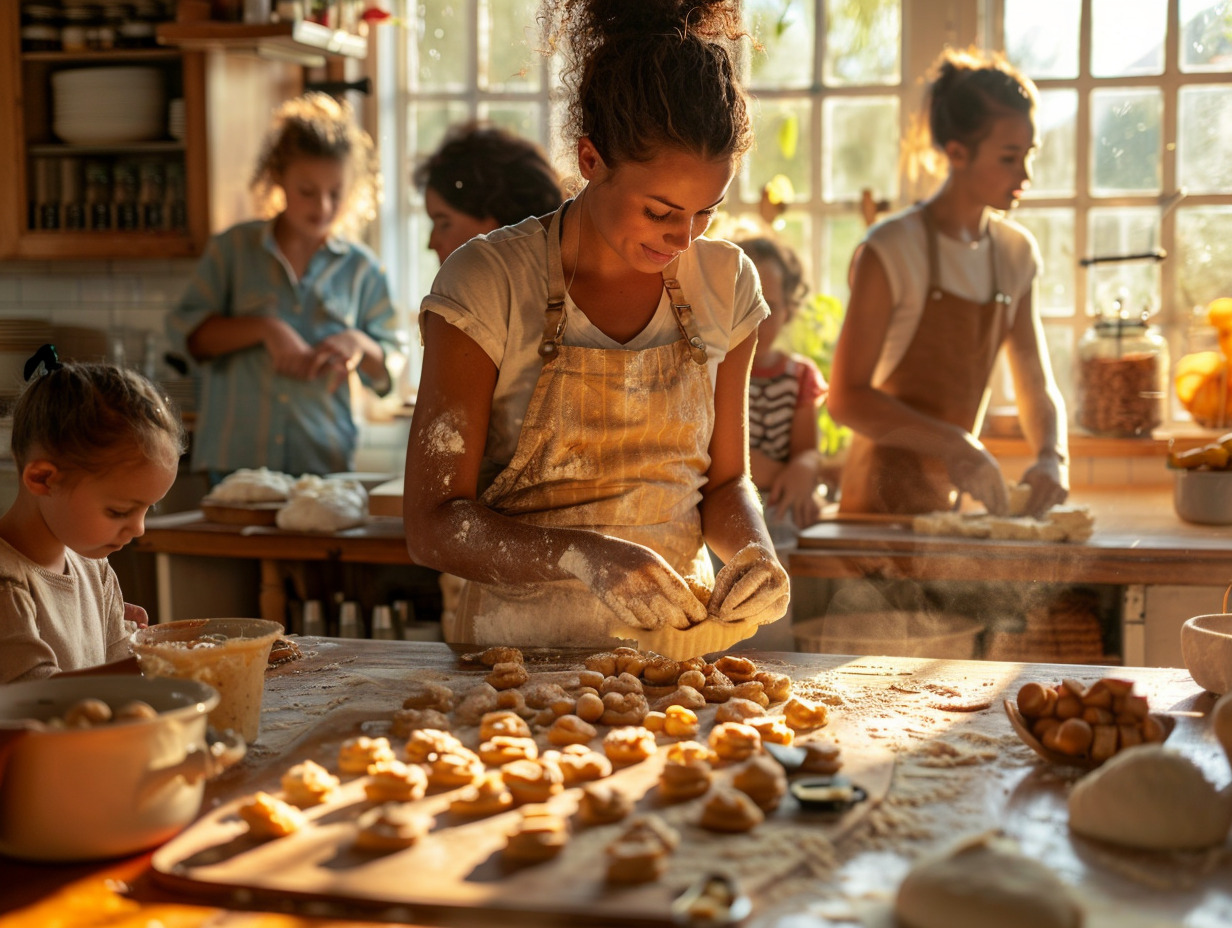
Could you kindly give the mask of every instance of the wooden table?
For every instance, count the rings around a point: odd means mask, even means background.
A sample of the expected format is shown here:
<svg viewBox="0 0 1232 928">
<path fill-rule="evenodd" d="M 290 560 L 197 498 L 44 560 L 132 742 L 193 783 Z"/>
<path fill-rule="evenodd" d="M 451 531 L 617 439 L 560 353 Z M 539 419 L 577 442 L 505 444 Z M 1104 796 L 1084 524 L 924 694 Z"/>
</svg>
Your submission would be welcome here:
<svg viewBox="0 0 1232 928">
<path fill-rule="evenodd" d="M 1031 855 L 1045 862 L 1085 894 L 1089 928 L 1159 925 L 1165 918 L 1192 928 L 1227 925 L 1232 914 L 1232 874 L 1227 865 L 1228 844 L 1216 855 L 1134 855 L 1071 838 L 1065 825 L 1063 796 L 1074 773 L 1046 767 L 1015 738 L 999 704 L 1028 680 L 1055 683 L 1065 676 L 1093 683 L 1107 668 L 878 658 L 753 652 L 760 664 L 791 674 L 799 691 L 822 696 L 833 704 L 832 729 L 854 726 L 895 754 L 894 779 L 886 799 L 833 848 L 825 849 L 759 903 L 749 928 L 788 924 L 835 925 L 861 907 L 884 905 L 917 855 L 964 833 L 1002 826 Z M 444 679 L 460 673 L 454 652 L 443 644 L 302 638 L 306 658 L 268 671 L 260 741 L 240 766 L 209 787 L 205 807 L 276 783 L 278 773 L 310 752 L 332 720 L 387 719 L 412 674 Z M 299 928 L 355 924 L 356 912 L 326 906 L 291 914 L 245 913 L 243 901 L 206 901 L 168 893 L 151 879 L 148 854 L 100 865 L 42 866 L 0 859 L 0 912 L 10 912 L 5 928 L 163 925 L 167 928 Z M 1213 703 L 1181 669 L 1118 668 L 1117 675 L 1134 679 L 1153 707 L 1178 717 L 1170 745 L 1194 758 L 1217 785 L 1228 781 L 1228 767 L 1203 718 Z M 563 924 L 540 918 L 536 925 Z"/>
<path fill-rule="evenodd" d="M 260 611 L 263 618 L 285 623 L 286 595 L 282 579 L 281 565 L 290 562 L 334 561 L 346 563 L 388 565 L 411 565 L 401 518 L 375 516 L 362 526 L 334 533 L 291 532 L 269 526 L 248 526 L 209 522 L 199 510 L 147 518 L 145 534 L 133 540 L 134 550 L 155 554 L 159 615 L 164 618 L 173 614 L 172 603 L 171 556 L 178 555 L 255 559 L 259 561 L 261 574 Z"/>
</svg>

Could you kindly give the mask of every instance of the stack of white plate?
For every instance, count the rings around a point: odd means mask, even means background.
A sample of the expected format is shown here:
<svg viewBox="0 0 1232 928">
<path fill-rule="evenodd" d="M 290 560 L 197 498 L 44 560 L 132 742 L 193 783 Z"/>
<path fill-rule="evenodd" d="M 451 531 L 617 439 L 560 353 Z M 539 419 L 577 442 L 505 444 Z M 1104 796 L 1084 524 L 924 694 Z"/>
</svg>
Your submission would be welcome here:
<svg viewBox="0 0 1232 928">
<path fill-rule="evenodd" d="M 162 139 L 167 129 L 167 112 L 164 74 L 160 69 L 151 67 L 99 67 L 62 70 L 52 73 L 53 107 L 53 129 L 60 139 L 70 144 L 99 145 Z"/>
<path fill-rule="evenodd" d="M 185 136 L 185 106 L 183 98 L 171 99 L 168 106 L 168 132 L 172 138 L 182 141 Z"/>
<path fill-rule="evenodd" d="M 41 345 L 52 341 L 52 328 L 49 322 L 27 319 L 0 319 L 0 396 L 12 396 L 21 392 L 24 376 L 25 363 Z"/>
</svg>

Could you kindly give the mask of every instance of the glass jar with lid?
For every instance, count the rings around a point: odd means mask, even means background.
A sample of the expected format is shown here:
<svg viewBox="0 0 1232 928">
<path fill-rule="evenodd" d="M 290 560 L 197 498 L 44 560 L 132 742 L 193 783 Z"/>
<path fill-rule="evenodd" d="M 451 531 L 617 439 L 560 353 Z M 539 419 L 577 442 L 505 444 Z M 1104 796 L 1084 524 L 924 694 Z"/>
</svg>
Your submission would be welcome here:
<svg viewBox="0 0 1232 928">
<path fill-rule="evenodd" d="M 1168 397 L 1169 355 L 1167 343 L 1156 327 L 1149 325 L 1147 314 L 1131 315 L 1117 301 L 1113 311 L 1097 318 L 1078 343 L 1077 425 L 1095 435 L 1115 437 L 1148 437 L 1164 420 Z"/>
</svg>

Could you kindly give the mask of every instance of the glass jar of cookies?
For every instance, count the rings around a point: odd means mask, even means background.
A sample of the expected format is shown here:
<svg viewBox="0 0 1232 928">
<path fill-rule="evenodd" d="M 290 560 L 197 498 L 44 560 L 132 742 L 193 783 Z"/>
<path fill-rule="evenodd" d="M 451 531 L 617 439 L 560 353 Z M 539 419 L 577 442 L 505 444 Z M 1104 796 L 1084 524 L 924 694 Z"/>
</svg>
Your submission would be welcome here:
<svg viewBox="0 0 1232 928">
<path fill-rule="evenodd" d="M 1084 334 L 1077 347 L 1077 425 L 1094 435 L 1114 437 L 1149 437 L 1152 430 L 1162 424 L 1167 406 L 1168 386 L 1168 345 L 1159 331 L 1148 323 L 1146 313 L 1131 317 L 1117 304 L 1114 312 L 1100 316 Z"/>
</svg>

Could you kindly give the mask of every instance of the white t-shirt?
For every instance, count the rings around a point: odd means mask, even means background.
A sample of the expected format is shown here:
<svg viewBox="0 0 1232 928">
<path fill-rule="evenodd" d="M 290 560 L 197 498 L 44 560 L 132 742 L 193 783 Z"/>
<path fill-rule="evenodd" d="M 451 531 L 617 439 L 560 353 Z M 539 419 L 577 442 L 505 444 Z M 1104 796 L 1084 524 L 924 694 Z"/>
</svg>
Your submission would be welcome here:
<svg viewBox="0 0 1232 928">
<path fill-rule="evenodd" d="M 436 312 L 475 341 L 499 369 L 494 394 L 480 491 L 512 460 L 527 407 L 544 362 L 537 352 L 542 339 L 548 295 L 547 232 L 535 218 L 474 238 L 451 254 L 437 274 L 430 294 L 422 301 L 420 323 L 427 312 Z M 708 367 L 713 388 L 720 360 L 755 331 L 769 311 L 762 297 L 755 267 L 742 249 L 728 242 L 701 238 L 681 255 L 676 273 L 686 300 L 690 303 L 708 351 Z M 648 325 L 627 343 L 618 343 L 599 330 L 571 300 L 567 300 L 564 345 L 637 351 L 672 343 L 682 337 L 666 293 Z"/>
<path fill-rule="evenodd" d="M 937 233 L 939 286 L 952 294 L 982 303 L 992 298 L 993 282 L 990 247 L 995 249 L 997 288 L 1013 298 L 1007 314 L 1007 326 L 1011 328 L 1020 299 L 1029 294 L 1041 263 L 1037 243 L 1025 228 L 990 209 L 987 234 L 974 244 L 964 243 L 943 234 Z M 915 335 L 924 307 L 929 274 L 927 236 L 920 204 L 880 221 L 869 230 L 864 241 L 880 259 L 888 279 L 893 305 L 891 320 L 873 378 L 873 386 L 880 386 L 898 365 Z"/>
<path fill-rule="evenodd" d="M 128 640 L 135 626 L 124 620 L 124 604 L 117 577 L 106 559 L 87 559 L 70 550 L 66 551 L 66 572 L 57 574 L 38 565 L 0 539 L 0 683 L 41 679 L 59 672 L 80 669 L 125 658 L 132 652 Z"/>
</svg>

